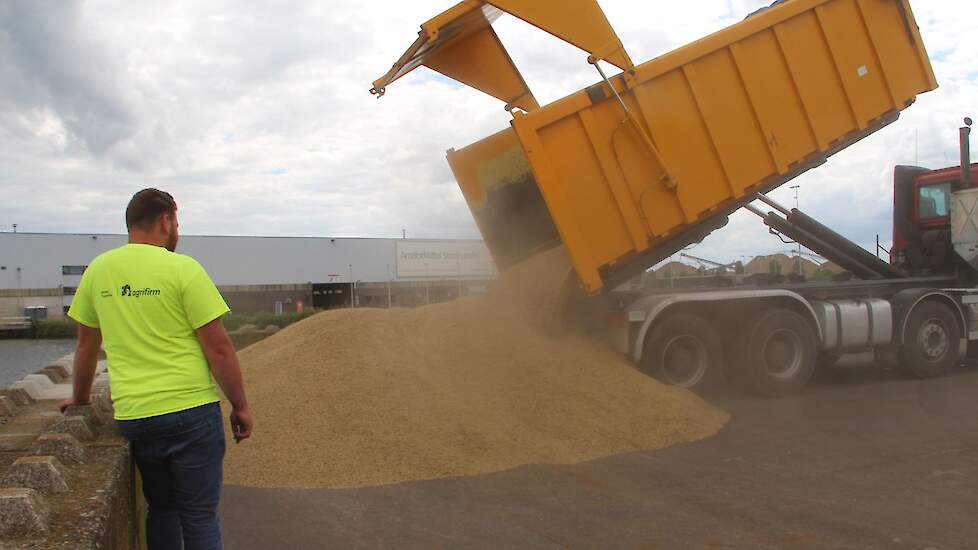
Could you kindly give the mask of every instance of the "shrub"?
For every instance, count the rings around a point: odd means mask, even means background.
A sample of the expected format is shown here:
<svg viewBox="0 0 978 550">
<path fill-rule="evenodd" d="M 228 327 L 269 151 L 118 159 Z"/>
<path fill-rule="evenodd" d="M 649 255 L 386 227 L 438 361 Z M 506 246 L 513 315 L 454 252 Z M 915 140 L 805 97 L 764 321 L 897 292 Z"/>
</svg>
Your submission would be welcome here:
<svg viewBox="0 0 978 550">
<path fill-rule="evenodd" d="M 55 319 L 35 321 L 33 331 L 33 337 L 40 339 L 71 338 L 75 338 L 77 334 L 77 324 L 69 318 L 63 319 Z"/>
</svg>

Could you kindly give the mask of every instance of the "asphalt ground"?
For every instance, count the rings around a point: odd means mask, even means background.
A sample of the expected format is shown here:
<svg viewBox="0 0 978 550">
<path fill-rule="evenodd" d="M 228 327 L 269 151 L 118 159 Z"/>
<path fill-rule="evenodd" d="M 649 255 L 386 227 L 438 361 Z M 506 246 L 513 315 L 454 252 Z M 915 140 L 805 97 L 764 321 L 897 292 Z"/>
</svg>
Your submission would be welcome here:
<svg viewBox="0 0 978 550">
<path fill-rule="evenodd" d="M 888 370 L 848 365 L 836 380 L 815 383 L 802 395 L 779 399 L 758 399 L 724 391 L 707 398 L 732 414 L 732 420 L 715 438 L 652 452 L 636 452 L 570 466 L 532 465 L 493 474 L 357 489 L 284 490 L 226 486 L 221 507 L 227 549 L 412 548 L 494 548 L 772 549 L 819 548 L 952 550 L 978 549 L 978 368 L 964 368 L 947 378 L 923 381 L 907 380 Z"/>
</svg>

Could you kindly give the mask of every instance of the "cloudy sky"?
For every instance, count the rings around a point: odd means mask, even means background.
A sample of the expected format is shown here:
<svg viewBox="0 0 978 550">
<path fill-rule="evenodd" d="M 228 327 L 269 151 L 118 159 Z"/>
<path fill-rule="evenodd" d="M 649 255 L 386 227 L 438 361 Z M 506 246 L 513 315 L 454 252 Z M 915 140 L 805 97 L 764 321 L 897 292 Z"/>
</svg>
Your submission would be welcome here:
<svg viewBox="0 0 978 550">
<path fill-rule="evenodd" d="M 351 0 L 286 0 L 273 2 L 110 0 L 68 1 L 0 0 L 0 231 L 57 232 L 124 232 L 123 213 L 128 196 L 142 187 L 155 186 L 173 192 L 181 207 L 181 228 L 184 234 L 214 234 L 390 237 L 406 229 L 409 237 L 456 238 L 479 236 L 444 158 L 446 148 L 463 146 L 509 125 L 500 102 L 421 69 L 393 85 L 379 102 L 366 91 L 414 39 L 420 23 L 452 5 L 452 0 L 378 0 L 367 4 Z M 923 97 L 895 124 L 832 159 L 829 164 L 799 179 L 801 206 L 842 232 L 871 247 L 877 234 L 889 241 L 892 165 L 909 162 L 934 167 L 957 164 L 957 130 L 964 115 L 978 116 L 978 3 L 973 0 L 914 0 L 914 8 L 942 88 Z M 600 0 L 634 60 L 645 60 L 738 21 L 768 0 L 699 0 L 695 2 Z M 541 103 L 550 102 L 596 81 L 585 54 L 511 17 L 503 17 L 495 27 Z M 753 215 L 737 214 L 729 226 L 695 248 L 694 254 L 724 260 L 785 249 Z M 791 190 L 781 189 L 773 196 L 792 203 Z"/>
</svg>

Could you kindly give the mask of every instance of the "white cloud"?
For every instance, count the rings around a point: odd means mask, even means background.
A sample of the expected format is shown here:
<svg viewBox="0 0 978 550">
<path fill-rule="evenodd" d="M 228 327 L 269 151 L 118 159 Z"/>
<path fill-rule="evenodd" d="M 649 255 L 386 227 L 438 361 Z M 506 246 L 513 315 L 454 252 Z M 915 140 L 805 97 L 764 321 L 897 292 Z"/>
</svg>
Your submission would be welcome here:
<svg viewBox="0 0 978 550">
<path fill-rule="evenodd" d="M 509 118 L 498 101 L 420 70 L 393 85 L 380 102 L 367 93 L 371 81 L 382 74 L 416 36 L 418 25 L 451 5 L 451 0 L 382 1 L 369 6 L 350 0 L 276 2 L 95 0 L 38 4 L 27 0 L 10 0 L 0 5 L 0 189 L 0 226 L 18 223 L 23 231 L 122 231 L 125 202 L 134 190 L 155 185 L 173 192 L 181 206 L 181 228 L 188 233 L 215 234 L 398 236 L 402 228 L 419 237 L 474 237 L 478 234 L 443 156 L 446 148 L 463 146 L 507 126 Z M 914 6 L 943 88 L 920 99 L 898 123 L 840 155 L 800 180 L 802 206 L 864 244 L 889 231 L 889 173 L 893 164 L 919 162 L 930 167 L 956 163 L 955 130 L 963 114 L 977 114 L 978 7 L 972 1 L 916 0 Z M 636 62 L 650 58 L 733 23 L 767 2 L 756 0 L 701 0 L 693 2 L 602 0 L 602 5 Z M 509 16 L 497 22 L 497 29 L 539 99 L 550 102 L 597 80 L 585 54 Z M 722 259 L 783 249 L 751 215 L 736 215 L 729 226 L 698 247 L 698 255 Z M 774 196 L 790 203 L 790 192 L 782 189 Z M 858 213 L 837 207 L 859 203 Z"/>
</svg>

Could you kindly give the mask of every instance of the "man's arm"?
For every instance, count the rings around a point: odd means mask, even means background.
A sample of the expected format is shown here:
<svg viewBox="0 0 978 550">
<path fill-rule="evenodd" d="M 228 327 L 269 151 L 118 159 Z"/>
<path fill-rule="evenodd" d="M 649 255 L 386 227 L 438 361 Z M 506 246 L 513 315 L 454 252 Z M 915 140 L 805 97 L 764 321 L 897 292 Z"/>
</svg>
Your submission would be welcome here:
<svg viewBox="0 0 978 550">
<path fill-rule="evenodd" d="M 89 327 L 83 324 L 78 324 L 78 337 L 74 359 L 73 374 L 73 392 L 72 397 L 62 402 L 60 406 L 62 413 L 68 406 L 89 404 L 92 385 L 97 365 L 99 351 L 102 341 L 101 329 Z"/>
<path fill-rule="evenodd" d="M 212 373 L 232 406 L 231 421 L 232 432 L 237 441 L 250 437 L 253 424 L 247 400 L 242 376 L 236 353 L 224 327 L 220 317 L 196 329 L 196 333 Z"/>
</svg>

